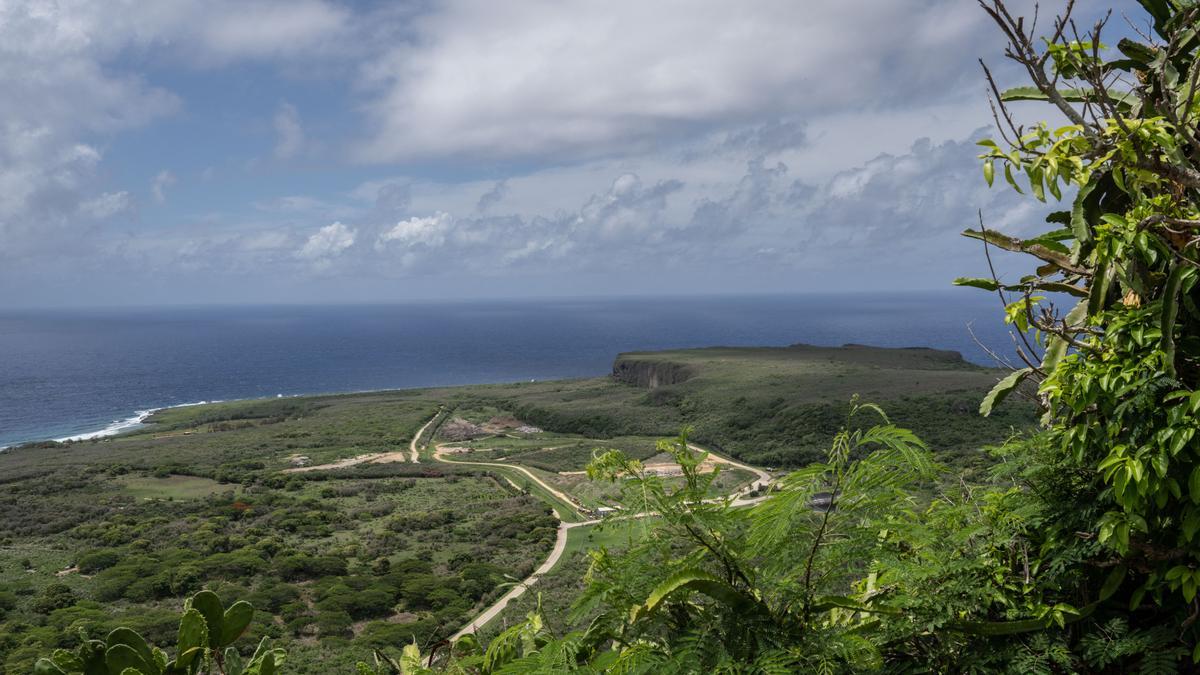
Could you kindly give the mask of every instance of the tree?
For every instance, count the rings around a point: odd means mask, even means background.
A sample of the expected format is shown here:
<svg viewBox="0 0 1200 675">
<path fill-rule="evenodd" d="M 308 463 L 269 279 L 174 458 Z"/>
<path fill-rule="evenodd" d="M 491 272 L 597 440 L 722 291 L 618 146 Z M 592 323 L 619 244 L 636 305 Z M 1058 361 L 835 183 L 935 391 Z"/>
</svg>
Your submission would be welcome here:
<svg viewBox="0 0 1200 675">
<path fill-rule="evenodd" d="M 1013 15 L 1002 0 L 988 0 L 981 5 L 1009 41 L 1006 54 L 1028 77 L 1031 84 L 1002 92 L 988 70 L 1000 139 L 982 141 L 985 179 L 991 184 L 999 172 L 1015 191 L 1028 190 L 1038 201 L 1069 200 L 1070 208 L 1051 212 L 1047 232 L 1024 241 L 986 228 L 964 233 L 990 246 L 1035 257 L 1038 271 L 1011 284 L 992 277 L 957 282 L 998 292 L 1018 333 L 1034 332 L 1017 354 L 1025 364 L 1002 381 L 983 403 L 984 413 L 1027 380 L 1034 383 L 1045 412 L 1043 434 L 1009 453 L 1024 469 L 1009 477 L 1036 493 L 1046 522 L 1028 539 L 1038 553 L 1029 564 L 1056 563 L 1063 583 L 1057 595 L 1077 620 L 1085 607 L 1098 614 L 1064 637 L 1067 648 L 1080 653 L 1101 618 L 1162 632 L 1156 640 L 1169 648 L 1139 650 L 1124 663 L 1175 660 L 1182 648 L 1200 661 L 1200 637 L 1193 622 L 1200 613 L 1200 436 L 1200 285 L 1200 59 L 1200 5 L 1179 0 L 1139 0 L 1150 16 L 1143 40 L 1120 39 L 1114 52 L 1101 41 L 1108 18 L 1081 32 L 1071 18 L 1071 0 L 1042 44 L 1034 39 L 1035 23 Z M 1063 122 L 1021 126 L 1009 106 L 1021 101 L 1047 105 Z M 1050 298 L 1070 295 L 1073 306 L 1063 311 Z M 1112 601 L 1097 605 L 1102 589 L 1115 593 Z"/>
<path fill-rule="evenodd" d="M 32 611 L 41 614 L 48 614 L 55 610 L 72 606 L 77 602 L 78 598 L 73 590 L 67 585 L 60 583 L 53 583 L 46 586 L 34 600 L 31 606 Z"/>
</svg>

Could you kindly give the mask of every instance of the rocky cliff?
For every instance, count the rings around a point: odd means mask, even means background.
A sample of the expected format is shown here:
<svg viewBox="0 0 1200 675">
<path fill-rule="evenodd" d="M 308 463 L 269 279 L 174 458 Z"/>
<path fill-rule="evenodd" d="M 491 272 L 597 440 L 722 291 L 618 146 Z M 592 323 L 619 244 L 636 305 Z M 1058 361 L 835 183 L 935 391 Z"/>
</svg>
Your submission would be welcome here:
<svg viewBox="0 0 1200 675">
<path fill-rule="evenodd" d="M 641 358 L 629 358 L 622 356 L 618 356 L 613 367 L 612 375 L 615 379 L 635 386 L 652 389 L 663 386 L 684 382 L 695 375 L 694 369 L 687 365 L 665 360 L 660 361 Z"/>
</svg>

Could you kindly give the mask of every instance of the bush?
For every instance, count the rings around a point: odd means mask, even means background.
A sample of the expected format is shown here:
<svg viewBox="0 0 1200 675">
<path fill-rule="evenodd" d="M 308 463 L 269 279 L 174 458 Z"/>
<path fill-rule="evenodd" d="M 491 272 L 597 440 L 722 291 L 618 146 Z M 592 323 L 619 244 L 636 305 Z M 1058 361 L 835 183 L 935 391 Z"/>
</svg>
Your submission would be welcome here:
<svg viewBox="0 0 1200 675">
<path fill-rule="evenodd" d="M 93 574 L 99 571 L 109 568 L 118 563 L 121 559 L 121 553 L 114 549 L 100 549 L 88 553 L 80 557 L 77 564 L 80 573 L 85 574 Z"/>
<path fill-rule="evenodd" d="M 78 601 L 78 597 L 69 586 L 59 583 L 52 583 L 44 588 L 34 600 L 30 607 L 31 611 L 38 614 L 47 615 L 56 610 L 72 606 Z"/>
</svg>

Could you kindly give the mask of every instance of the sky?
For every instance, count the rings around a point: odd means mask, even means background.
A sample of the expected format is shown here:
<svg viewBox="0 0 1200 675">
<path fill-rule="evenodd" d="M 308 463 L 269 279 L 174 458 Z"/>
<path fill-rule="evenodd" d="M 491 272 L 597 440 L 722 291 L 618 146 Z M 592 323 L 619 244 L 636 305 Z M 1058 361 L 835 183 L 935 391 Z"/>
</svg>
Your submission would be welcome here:
<svg viewBox="0 0 1200 675">
<path fill-rule="evenodd" d="M 993 133 L 979 57 L 995 67 L 1004 84 L 1025 84 L 1004 58 L 1001 34 L 971 0 L 512 0 L 420 0 L 371 3 L 326 0 L 0 0 L 0 308 L 233 303 L 341 303 L 512 297 L 823 292 L 948 288 L 955 276 L 984 274 L 982 250 L 956 233 L 978 221 L 1018 234 L 1037 231 L 1050 207 L 983 182 L 974 142 Z M 1115 37 L 1146 21 L 1131 0 L 1121 1 L 1110 28 Z M 1086 27 L 1111 3 L 1086 0 L 1077 15 Z"/>
</svg>

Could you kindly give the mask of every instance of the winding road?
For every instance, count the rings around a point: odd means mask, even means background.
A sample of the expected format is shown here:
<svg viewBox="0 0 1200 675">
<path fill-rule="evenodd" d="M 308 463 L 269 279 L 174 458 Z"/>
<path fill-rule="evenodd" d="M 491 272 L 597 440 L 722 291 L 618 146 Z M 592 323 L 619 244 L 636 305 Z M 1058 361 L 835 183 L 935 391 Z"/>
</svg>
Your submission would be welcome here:
<svg viewBox="0 0 1200 675">
<path fill-rule="evenodd" d="M 582 516 L 582 506 L 572 497 L 552 487 L 526 468 L 518 465 L 495 462 L 489 462 L 454 460 L 447 458 L 442 445 L 437 445 L 434 451 L 434 458 L 445 463 L 467 465 L 497 467 L 519 471 L 536 483 L 542 488 L 566 504 Z M 555 510 L 561 521 L 561 515 Z"/>
<path fill-rule="evenodd" d="M 570 530 L 579 527 L 599 524 L 603 519 L 593 519 L 580 522 L 565 522 L 555 509 L 559 521 L 555 544 L 547 558 L 537 569 L 476 616 L 473 620 L 450 637 L 452 643 L 465 635 L 474 633 L 501 613 L 509 603 L 523 594 L 544 575 L 554 568 L 565 552 Z M 751 497 L 744 496 L 761 487 L 769 487 L 774 481 L 773 477 L 766 471 L 716 454 L 690 443 L 689 448 L 697 452 L 706 453 L 711 461 L 751 472 L 756 476 L 755 480 L 734 494 L 733 506 L 745 506 L 755 504 L 765 499 L 766 495 Z M 457 464 L 498 467 L 518 470 L 551 494 L 573 506 L 577 512 L 583 513 L 575 500 L 554 488 L 523 467 L 509 464 L 446 459 L 441 446 L 435 446 L 434 458 L 440 461 Z M 623 514 L 617 518 L 638 518 L 656 515 L 653 513 Z M 722 501 L 725 497 L 704 500 L 710 503 Z"/>
<path fill-rule="evenodd" d="M 521 596 L 544 575 L 554 568 L 565 552 L 570 530 L 575 528 L 599 524 L 603 519 L 593 519 L 567 523 L 557 508 L 552 508 L 559 522 L 554 546 L 545 561 L 527 577 L 514 585 L 511 589 L 482 611 L 470 622 L 448 638 L 452 642 L 465 635 L 474 633 L 499 615 L 511 601 Z M 548 493 L 575 512 L 577 516 L 586 518 L 584 508 L 573 498 L 552 486 L 524 467 L 512 464 L 451 459 L 447 458 L 442 445 L 434 445 L 433 460 L 451 464 L 496 467 L 520 472 Z M 765 495 L 750 498 L 746 495 L 759 489 L 769 487 L 774 481 L 771 475 L 763 470 L 717 454 L 690 443 L 689 449 L 707 454 L 710 461 L 753 473 L 756 477 L 751 483 L 733 494 L 732 506 L 752 505 L 766 499 Z M 363 463 L 404 462 L 406 457 L 403 451 L 365 455 L 322 465 L 288 469 L 284 473 L 344 468 Z M 425 433 L 438 419 L 443 410 L 439 411 L 415 433 L 409 444 L 408 459 L 413 463 L 419 463 L 420 440 Z M 652 513 L 622 514 L 618 518 L 638 518 L 656 515 Z M 723 501 L 727 496 L 704 500 L 711 503 Z M 506 477 L 514 487 L 518 486 Z"/>
<path fill-rule="evenodd" d="M 504 610 L 508 603 L 524 594 L 528 588 L 554 567 L 565 552 L 570 530 L 577 527 L 599 524 L 599 519 L 585 521 L 572 523 L 560 521 L 558 526 L 555 544 L 547 559 L 533 572 L 526 578 L 513 586 L 510 590 L 479 614 L 469 623 L 450 637 L 448 641 L 453 642 L 466 635 L 474 633 L 497 616 Z"/>
</svg>

